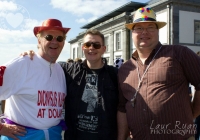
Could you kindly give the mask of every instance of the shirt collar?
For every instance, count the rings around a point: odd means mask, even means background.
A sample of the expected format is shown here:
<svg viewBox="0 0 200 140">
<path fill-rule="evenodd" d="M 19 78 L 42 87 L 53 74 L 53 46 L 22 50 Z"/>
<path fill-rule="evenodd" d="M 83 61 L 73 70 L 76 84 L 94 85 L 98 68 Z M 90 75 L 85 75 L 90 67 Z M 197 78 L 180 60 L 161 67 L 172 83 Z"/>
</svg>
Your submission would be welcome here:
<svg viewBox="0 0 200 140">
<path fill-rule="evenodd" d="M 159 41 L 158 44 L 156 46 L 152 51 L 148 58 L 148 60 L 151 56 L 152 58 L 158 50 L 160 48 L 161 44 Z M 137 50 L 135 50 L 132 54 L 132 59 L 137 60 L 138 60 L 139 56 Z"/>
</svg>

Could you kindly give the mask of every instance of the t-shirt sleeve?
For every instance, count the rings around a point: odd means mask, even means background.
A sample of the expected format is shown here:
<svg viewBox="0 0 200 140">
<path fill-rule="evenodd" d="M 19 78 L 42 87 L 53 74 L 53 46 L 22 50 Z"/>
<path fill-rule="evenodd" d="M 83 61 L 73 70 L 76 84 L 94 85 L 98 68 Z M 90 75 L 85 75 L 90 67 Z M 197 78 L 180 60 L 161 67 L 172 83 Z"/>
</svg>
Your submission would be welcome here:
<svg viewBox="0 0 200 140">
<path fill-rule="evenodd" d="M 1 70 L 3 66 L 4 67 L 5 67 L 4 73 L 5 74 L 1 75 L 2 81 L 2 85 L 0 87 L 0 100 L 4 100 L 8 98 L 16 92 L 13 91 L 17 91 L 18 87 L 20 87 L 20 84 L 21 82 L 24 78 L 26 74 L 27 73 L 24 73 L 25 68 L 24 66 L 26 65 L 23 58 L 18 57 L 6 63 L 1 66 Z"/>
</svg>

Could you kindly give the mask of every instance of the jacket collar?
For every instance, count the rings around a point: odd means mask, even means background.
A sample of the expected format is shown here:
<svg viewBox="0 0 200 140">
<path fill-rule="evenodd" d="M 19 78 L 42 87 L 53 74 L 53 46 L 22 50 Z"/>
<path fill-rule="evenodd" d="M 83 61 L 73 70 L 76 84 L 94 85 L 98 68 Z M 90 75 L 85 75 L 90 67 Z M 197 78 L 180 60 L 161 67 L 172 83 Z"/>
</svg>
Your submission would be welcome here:
<svg viewBox="0 0 200 140">
<path fill-rule="evenodd" d="M 83 62 L 83 68 L 88 69 L 90 69 L 87 64 L 87 60 L 86 58 Z M 104 64 L 103 68 L 104 66 L 107 70 L 108 65 L 104 63 Z"/>
</svg>

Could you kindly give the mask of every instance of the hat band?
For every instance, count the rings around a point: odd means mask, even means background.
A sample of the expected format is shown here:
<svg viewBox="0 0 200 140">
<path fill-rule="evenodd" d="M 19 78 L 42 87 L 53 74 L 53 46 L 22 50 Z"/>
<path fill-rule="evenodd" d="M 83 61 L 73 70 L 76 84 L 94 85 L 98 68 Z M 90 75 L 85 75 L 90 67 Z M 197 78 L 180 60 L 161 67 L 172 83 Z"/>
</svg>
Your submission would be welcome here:
<svg viewBox="0 0 200 140">
<path fill-rule="evenodd" d="M 157 21 L 155 19 L 151 18 L 140 18 L 134 21 L 134 22 L 147 21 Z"/>
</svg>

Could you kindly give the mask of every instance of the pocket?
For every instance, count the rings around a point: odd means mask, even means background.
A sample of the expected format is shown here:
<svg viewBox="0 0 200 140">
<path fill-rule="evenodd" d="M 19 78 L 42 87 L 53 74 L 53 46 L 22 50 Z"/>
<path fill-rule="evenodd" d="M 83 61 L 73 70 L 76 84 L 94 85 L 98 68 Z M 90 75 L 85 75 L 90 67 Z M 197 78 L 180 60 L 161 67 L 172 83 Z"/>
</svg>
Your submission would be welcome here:
<svg viewBox="0 0 200 140">
<path fill-rule="evenodd" d="M 159 61 L 159 65 L 157 65 L 156 70 L 155 68 L 153 72 L 152 70 L 152 77 L 154 77 L 156 82 L 157 81 L 159 82 L 157 83 L 164 84 L 169 84 L 173 81 L 175 82 L 178 78 L 182 76 L 183 72 L 182 74 L 182 69 L 179 62 L 175 60 L 174 60 L 171 58 L 164 58 L 160 60 Z"/>
</svg>

